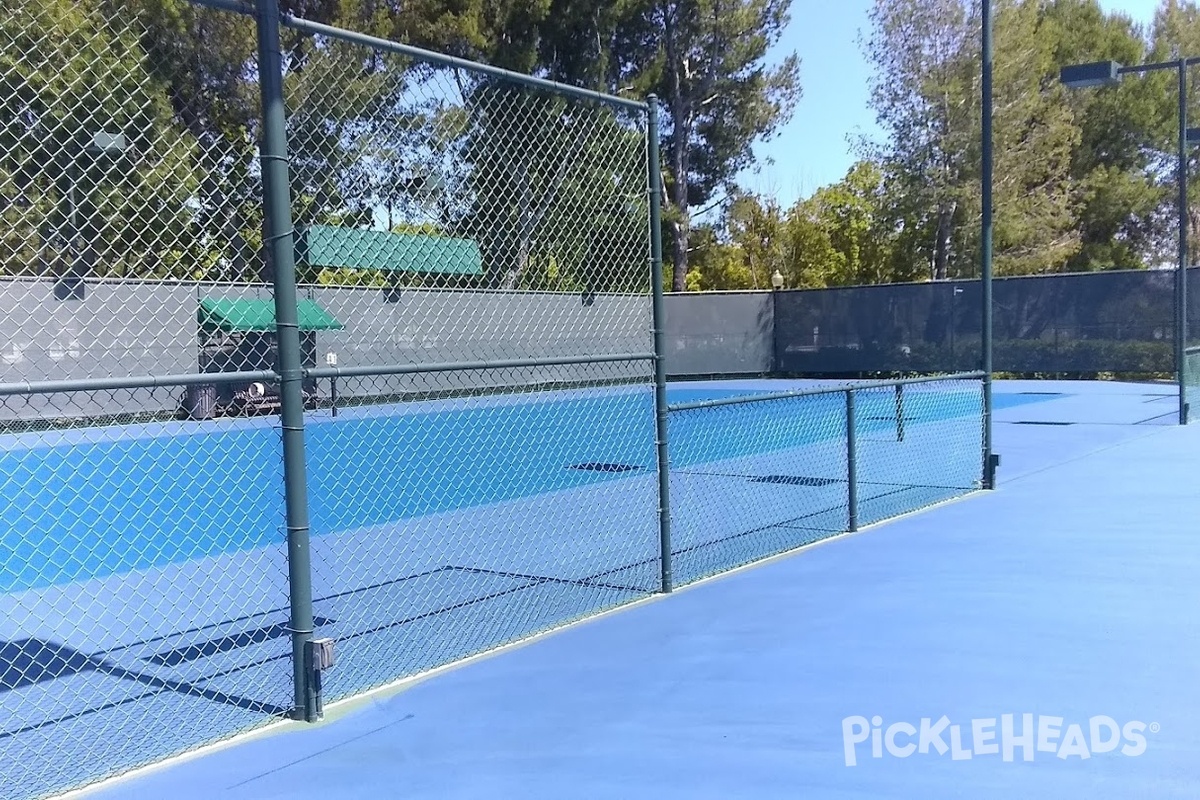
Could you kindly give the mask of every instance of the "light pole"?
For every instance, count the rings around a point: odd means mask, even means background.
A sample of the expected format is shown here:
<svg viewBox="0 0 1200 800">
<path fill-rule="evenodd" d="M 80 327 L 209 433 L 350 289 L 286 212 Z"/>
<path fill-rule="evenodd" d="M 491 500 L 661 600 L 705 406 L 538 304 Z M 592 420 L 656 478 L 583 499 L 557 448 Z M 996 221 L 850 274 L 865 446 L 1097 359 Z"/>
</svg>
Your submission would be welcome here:
<svg viewBox="0 0 1200 800">
<path fill-rule="evenodd" d="M 1170 70 L 1176 70 L 1178 87 L 1178 260 L 1175 277 L 1174 340 L 1175 363 L 1179 394 L 1178 416 L 1179 424 L 1188 424 L 1188 407 L 1186 393 L 1186 361 L 1185 357 L 1187 336 L 1186 274 L 1188 258 L 1187 149 L 1189 143 L 1195 143 L 1200 137 L 1187 129 L 1187 68 L 1200 63 L 1200 58 L 1190 57 L 1171 61 L 1132 66 L 1124 66 L 1114 61 L 1102 61 L 1064 67 L 1060 74 L 1061 83 L 1072 89 L 1116 85 L 1124 75 Z"/>
<path fill-rule="evenodd" d="M 991 0 L 983 0 L 981 35 L 981 129 L 981 317 L 981 370 L 984 374 L 982 398 L 983 424 L 983 449 L 982 484 L 984 489 L 994 489 L 998 457 L 993 453 L 992 386 L 993 360 L 992 284 L 993 260 L 993 13 Z"/>
<path fill-rule="evenodd" d="M 778 317 L 778 297 L 785 284 L 785 280 L 780 270 L 776 269 L 771 276 L 772 294 L 772 370 L 775 377 L 782 377 L 782 365 L 780 349 L 780 338 L 779 333 L 780 327 Z"/>
<path fill-rule="evenodd" d="M 58 289 L 60 299 L 82 299 L 84 274 L 80 261 L 79 227 L 77 220 L 78 203 L 76 196 L 80 162 L 85 154 L 93 158 L 119 156 L 126 151 L 126 140 L 123 134 L 100 131 L 91 137 L 86 146 L 81 146 L 76 139 L 68 148 L 66 212 L 67 222 L 67 232 L 66 241 L 69 265 L 67 275 L 59 281 L 60 285 Z"/>
</svg>

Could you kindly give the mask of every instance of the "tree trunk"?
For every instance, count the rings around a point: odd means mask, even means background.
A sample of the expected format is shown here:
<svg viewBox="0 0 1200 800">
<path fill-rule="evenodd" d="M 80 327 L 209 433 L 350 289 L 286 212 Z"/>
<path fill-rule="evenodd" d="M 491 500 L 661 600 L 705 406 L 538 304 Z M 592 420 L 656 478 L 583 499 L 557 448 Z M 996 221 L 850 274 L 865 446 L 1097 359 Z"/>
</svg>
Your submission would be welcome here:
<svg viewBox="0 0 1200 800">
<path fill-rule="evenodd" d="M 504 273 L 499 286 L 505 290 L 517 290 L 529 266 L 535 235 L 549 211 L 557 201 L 560 192 L 571 170 L 575 166 L 584 146 L 584 136 L 578 136 L 558 162 L 555 172 L 549 179 L 547 186 L 535 197 L 535 188 L 528 164 L 522 162 L 516 169 L 515 178 L 519 185 L 518 218 L 515 235 L 516 262 Z"/>
<path fill-rule="evenodd" d="M 688 196 L 688 147 L 691 129 L 691 107 L 684 95 L 679 54 L 676 48 L 675 25 L 669 8 L 664 8 L 665 47 L 668 64 L 671 117 L 670 149 L 673 182 L 671 186 L 670 201 L 676 216 L 671 225 L 674 248 L 672 290 L 678 292 L 685 291 L 688 266 L 689 217 Z"/>
<path fill-rule="evenodd" d="M 670 199 L 676 218 L 671 225 L 674 245 L 672 289 L 678 293 L 686 289 L 686 276 L 688 269 L 688 249 L 690 223 L 688 201 L 688 132 L 690 126 L 682 97 L 674 105 L 675 126 L 671 138 L 673 181 L 670 193 Z"/>
<path fill-rule="evenodd" d="M 938 213 L 933 268 L 933 280 L 943 280 L 947 278 L 947 269 L 950 252 L 950 241 L 952 229 L 952 222 L 956 207 L 955 202 L 948 202 L 940 205 Z"/>
<path fill-rule="evenodd" d="M 1200 232 L 1200 209 L 1195 206 L 1189 206 L 1188 221 L 1188 227 L 1186 233 L 1188 244 L 1188 262 L 1187 266 L 1190 267 L 1198 263 L 1197 255 L 1198 235 Z"/>
<path fill-rule="evenodd" d="M 673 222 L 671 228 L 673 238 L 674 252 L 673 256 L 672 291 L 681 292 L 686 289 L 686 277 L 688 269 L 688 231 L 685 223 Z"/>
<path fill-rule="evenodd" d="M 533 191 L 528 166 L 521 163 L 517 169 L 518 193 L 518 201 L 517 217 L 514 234 L 514 260 L 503 273 L 498 288 L 507 291 L 517 290 L 529 264 L 531 240 L 534 228 Z"/>
</svg>

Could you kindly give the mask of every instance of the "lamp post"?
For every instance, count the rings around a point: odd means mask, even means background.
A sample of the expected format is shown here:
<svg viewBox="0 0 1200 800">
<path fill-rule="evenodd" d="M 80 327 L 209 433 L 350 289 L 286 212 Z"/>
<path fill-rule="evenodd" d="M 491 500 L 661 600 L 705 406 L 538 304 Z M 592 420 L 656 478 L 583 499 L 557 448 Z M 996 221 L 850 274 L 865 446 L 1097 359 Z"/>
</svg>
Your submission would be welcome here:
<svg viewBox="0 0 1200 800">
<path fill-rule="evenodd" d="M 1200 63 L 1200 57 L 1189 57 L 1171 61 L 1132 66 L 1124 66 L 1114 61 L 1102 61 L 1064 67 L 1060 73 L 1060 81 L 1069 88 L 1075 89 L 1116 85 L 1124 75 L 1170 70 L 1176 70 L 1178 89 L 1178 260 L 1175 277 L 1174 338 L 1175 365 L 1179 392 L 1178 419 L 1181 426 L 1188 422 L 1188 407 L 1186 393 L 1186 361 L 1185 357 L 1187 336 L 1186 274 L 1188 258 L 1187 146 L 1200 140 L 1200 131 L 1189 130 L 1187 126 L 1187 68 Z"/>
<path fill-rule="evenodd" d="M 776 377 L 782 377 L 782 364 L 780 338 L 779 334 L 780 328 L 778 317 L 778 297 L 785 284 L 785 280 L 780 270 L 776 269 L 771 276 L 772 297 L 772 371 Z"/>
<path fill-rule="evenodd" d="M 66 213 L 68 229 L 66 239 L 69 263 L 69 269 L 66 276 L 60 280 L 58 290 L 60 299 L 82 299 L 84 274 L 80 261 L 79 227 L 77 220 L 78 203 L 76 197 L 80 162 L 84 154 L 94 159 L 101 157 L 116 157 L 127 151 L 126 139 L 123 134 L 101 131 L 92 135 L 86 146 L 81 147 L 76 139 L 68 148 Z"/>
<path fill-rule="evenodd" d="M 995 474 L 1000 460 L 993 451 L 992 386 L 993 364 L 992 280 L 993 274 L 993 94 L 993 12 L 991 0 L 983 0 L 981 32 L 981 265 L 981 339 L 980 368 L 984 375 L 982 390 L 983 434 L 982 489 L 995 489 Z"/>
</svg>

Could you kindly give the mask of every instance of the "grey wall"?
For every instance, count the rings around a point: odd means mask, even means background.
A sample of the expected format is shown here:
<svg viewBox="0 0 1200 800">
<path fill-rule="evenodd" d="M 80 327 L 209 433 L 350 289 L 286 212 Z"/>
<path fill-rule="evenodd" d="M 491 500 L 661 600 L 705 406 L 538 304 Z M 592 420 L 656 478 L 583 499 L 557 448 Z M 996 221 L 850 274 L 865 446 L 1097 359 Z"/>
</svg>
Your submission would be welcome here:
<svg viewBox="0 0 1200 800">
<path fill-rule="evenodd" d="M 768 291 L 752 293 L 672 294 L 665 297 L 667 353 L 667 371 L 670 376 L 760 374 L 774 371 L 774 297 Z"/>
<path fill-rule="evenodd" d="M 798 291 L 667 295 L 665 299 L 668 374 L 673 377 L 772 373 L 776 370 L 812 373 L 909 369 L 932 372 L 974 368 L 978 361 L 978 281 Z M 598 295 L 588 304 L 577 294 L 410 290 L 392 296 L 379 289 L 301 287 L 301 294 L 317 301 L 347 327 L 317 335 L 315 361 L 323 366 L 325 352 L 337 352 L 339 366 L 412 364 L 648 352 L 652 349 L 650 298 L 643 295 Z M 0 280 L 0 383 L 197 372 L 198 368 L 197 304 L 200 297 L 272 297 L 268 285 L 89 281 L 83 300 L 57 300 L 50 281 Z M 1171 370 L 1172 273 L 1137 271 L 1002 279 L 995 284 L 996 369 L 1016 371 L 1125 370 Z M 341 379 L 338 391 L 353 396 L 651 378 L 652 364 L 641 362 Z M 103 415 L 175 409 L 183 390 L 172 388 L 0 398 L 0 419 Z M 1191 272 L 1189 342 L 1200 343 L 1200 269 Z"/>
<path fill-rule="evenodd" d="M 317 363 L 323 365 L 325 352 L 337 352 L 339 366 L 445 363 L 652 352 L 650 299 L 646 296 L 598 295 L 586 306 L 579 295 L 415 290 L 400 293 L 393 303 L 380 290 L 316 287 L 308 294 L 347 327 L 341 331 L 317 334 Z M 541 383 L 650 378 L 653 364 L 641 362 L 606 365 L 587 365 L 343 379 L 339 384 L 340 393 L 364 395 L 530 385 Z"/>
<path fill-rule="evenodd" d="M 597 295 L 586 305 L 579 295 L 540 293 L 496 293 L 418 290 L 402 292 L 390 303 L 381 289 L 301 287 L 300 294 L 315 300 L 345 325 L 345 330 L 318 334 L 316 363 L 323 366 L 326 351 L 337 352 L 339 366 L 412 364 L 650 352 L 652 348 L 650 300 L 647 296 Z M 59 300 L 48 281 L 0 280 L 0 383 L 193 373 L 199 370 L 197 308 L 200 297 L 271 298 L 269 286 L 138 282 L 89 282 L 83 300 Z M 624 363 L 342 379 L 338 386 L 342 396 L 538 385 L 548 383 L 651 378 L 650 362 Z M 180 388 L 19 396 L 0 399 L 0 420 L 90 416 L 174 410 L 183 392 Z M 321 394 L 328 393 L 328 382 L 322 381 Z"/>
<path fill-rule="evenodd" d="M 82 379 L 118 375 L 177 374 L 196 370 L 198 348 L 196 333 L 196 289 L 195 285 L 147 283 L 90 283 L 82 300 L 57 300 L 51 281 L 0 281 L 0 379 L 1 383 Z M 0 398 L 0 419 L 101 415 L 137 411 L 173 409 L 179 391 L 158 389 L 27 396 Z"/>
</svg>

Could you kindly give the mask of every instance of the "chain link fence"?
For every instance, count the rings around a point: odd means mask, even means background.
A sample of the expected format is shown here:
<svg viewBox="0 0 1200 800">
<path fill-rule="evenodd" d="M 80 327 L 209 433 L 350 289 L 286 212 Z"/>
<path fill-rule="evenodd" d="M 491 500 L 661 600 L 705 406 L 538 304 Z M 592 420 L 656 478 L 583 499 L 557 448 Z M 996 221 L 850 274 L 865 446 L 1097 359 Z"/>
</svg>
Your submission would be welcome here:
<svg viewBox="0 0 1200 800">
<path fill-rule="evenodd" d="M 657 209 L 659 181 L 654 106 L 563 87 L 285 16 L 277 27 L 243 6 L 47 0 L 10 7 L 0 26 L 0 476 L 0 800 L 25 800 L 88 784 L 285 717 L 312 719 L 320 706 L 663 590 L 675 583 L 685 583 L 846 528 L 853 510 L 864 522 L 932 502 L 963 484 L 947 458 L 978 464 L 979 442 L 944 434 L 979 422 L 965 380 L 910 387 L 910 415 L 887 418 L 891 388 L 863 387 L 847 392 L 668 411 Z M 758 319 L 750 362 L 768 358 L 769 309 L 750 297 Z M 667 431 L 679 444 L 667 473 Z M 858 468 L 858 500 L 845 494 Z M 286 59 L 270 42 L 285 33 Z M 725 335 L 715 321 L 700 338 Z M 875 491 L 892 479 L 909 488 Z M 907 425 L 904 443 L 887 438 Z"/>
<path fill-rule="evenodd" d="M 407 49 L 302 23 L 296 50 L 305 56 L 291 64 L 285 83 L 288 139 L 301 282 L 314 285 L 312 297 L 343 324 L 343 330 L 318 337 L 318 362 L 357 367 L 583 357 L 650 350 L 650 329 L 646 115 L 643 107 L 571 97 L 473 68 L 417 58 Z M 340 397 L 365 399 L 412 394 L 450 393 L 544 384 L 543 377 L 570 384 L 592 382 L 586 363 L 541 377 L 535 371 L 438 371 L 372 375 L 339 384 Z M 648 380 L 646 363 L 607 370 L 613 379 Z"/>
<path fill-rule="evenodd" d="M 983 477 L 983 374 L 968 374 L 696 401 L 671 405 L 673 567 L 677 583 L 686 583 L 871 524 L 933 505 L 981 488 Z"/>
<path fill-rule="evenodd" d="M 313 285 L 312 298 L 343 327 L 316 335 L 315 374 L 327 386 L 331 412 L 310 422 L 307 447 L 313 532 L 314 612 L 331 623 L 317 633 L 337 639 L 340 664 L 325 680 L 328 697 L 344 697 L 654 592 L 658 587 L 658 539 L 650 289 L 647 119 L 644 108 L 563 94 L 462 65 L 415 57 L 410 50 L 301 23 L 303 62 L 293 63 L 285 81 L 300 280 Z"/>
<path fill-rule="evenodd" d="M 0 360 L 0 499 L 0 799 L 36 797 L 89 783 L 255 726 L 289 712 L 288 598 L 279 420 L 275 418 L 229 420 L 225 426 L 186 426 L 174 418 L 199 380 L 196 280 L 259 278 L 262 228 L 256 158 L 257 86 L 253 19 L 187 7 L 169 19 L 140 4 L 49 1 L 6 5 L 0 28 L 0 306 L 5 332 Z M 238 74 L 185 74 L 198 48 L 212 42 Z M 247 382 L 270 381 L 269 368 L 239 376 Z M 203 378 L 215 388 L 240 377 L 232 374 Z"/>
<path fill-rule="evenodd" d="M 428 669 L 658 591 L 657 488 L 654 463 L 653 395 L 651 387 L 627 384 L 609 389 L 585 388 L 509 396 L 470 394 L 450 400 L 409 403 L 401 409 L 359 409 L 309 427 L 315 612 L 333 623 L 320 633 L 336 638 L 340 665 L 326 677 L 326 692 L 334 699 Z M 599 384 L 629 368 L 621 363 L 592 365 L 586 373 Z M 538 368 L 544 380 L 556 378 L 554 368 Z M 581 375 L 577 366 L 563 371 Z"/>
<path fill-rule="evenodd" d="M 0 553 L 0 749 L 4 766 L 0 798 L 25 798 L 93 781 L 258 725 L 288 712 L 291 698 L 287 649 L 288 589 L 278 419 L 239 420 L 220 429 L 185 428 L 173 421 L 95 427 L 50 427 L 0 435 L 0 524 L 4 541 Z M 144 398 L 168 405 L 181 386 L 4 396 L 9 408 L 121 403 L 135 390 Z"/>
<path fill-rule="evenodd" d="M 0 23 L 0 114 L 0 312 L 0 492 L 5 542 L 0 554 L 0 751 L 2 800 L 40 796 L 96 781 L 297 712 L 294 609 L 289 595 L 288 522 L 274 257 L 266 219 L 256 18 L 197 6 L 51 1 L 14 7 Z M 646 106 L 512 77 L 286 17 L 294 38 L 282 74 L 296 263 L 312 561 L 313 637 L 337 639 L 337 668 L 328 672 L 326 698 L 341 698 L 660 590 Z"/>
</svg>

